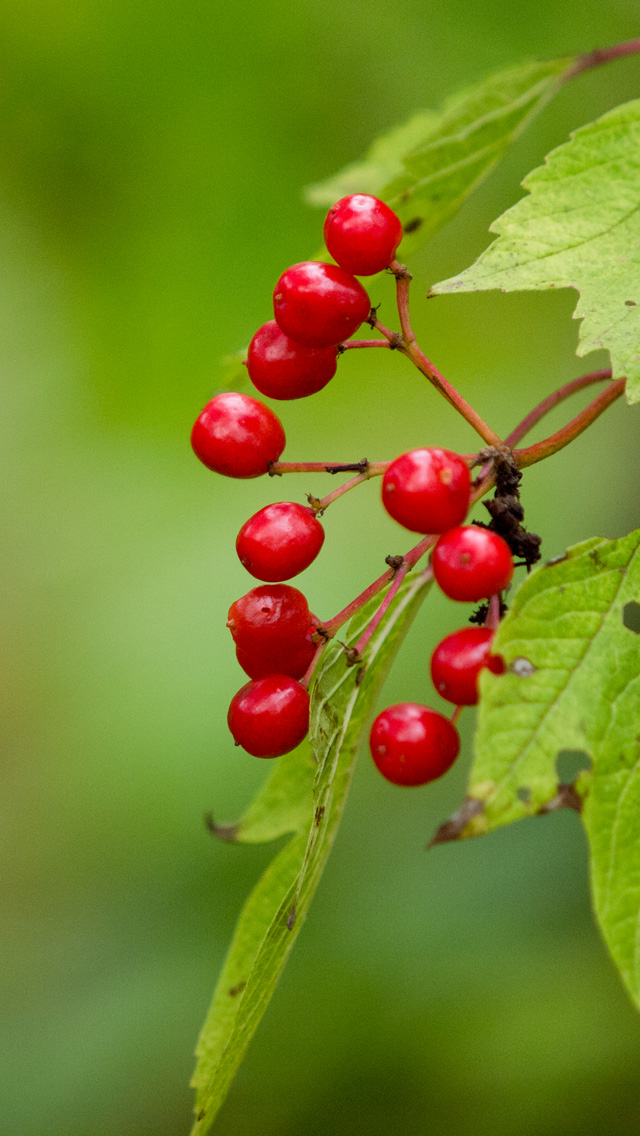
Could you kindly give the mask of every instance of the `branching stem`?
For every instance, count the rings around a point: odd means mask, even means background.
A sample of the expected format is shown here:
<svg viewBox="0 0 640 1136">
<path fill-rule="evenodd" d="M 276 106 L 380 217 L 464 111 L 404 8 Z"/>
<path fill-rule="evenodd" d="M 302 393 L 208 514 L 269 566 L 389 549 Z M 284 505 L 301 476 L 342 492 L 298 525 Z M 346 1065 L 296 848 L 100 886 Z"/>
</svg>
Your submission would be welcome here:
<svg viewBox="0 0 640 1136">
<path fill-rule="evenodd" d="M 611 378 L 611 369 L 592 372 L 566 383 L 543 400 L 518 424 L 505 441 L 506 446 L 513 447 L 553 408 L 572 394 L 596 382 L 607 380 Z"/>
<path fill-rule="evenodd" d="M 564 427 L 540 442 L 526 448 L 513 450 L 513 456 L 519 468 L 530 466 L 556 453 L 574 440 L 586 429 L 623 393 L 626 379 L 618 379 L 613 382 L 580 413 Z"/>
</svg>

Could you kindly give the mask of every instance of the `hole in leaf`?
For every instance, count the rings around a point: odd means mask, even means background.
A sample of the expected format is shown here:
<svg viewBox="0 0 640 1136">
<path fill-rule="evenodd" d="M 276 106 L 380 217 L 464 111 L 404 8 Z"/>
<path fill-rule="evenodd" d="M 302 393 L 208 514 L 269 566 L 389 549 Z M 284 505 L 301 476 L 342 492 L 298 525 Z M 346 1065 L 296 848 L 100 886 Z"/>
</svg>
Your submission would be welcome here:
<svg viewBox="0 0 640 1136">
<path fill-rule="evenodd" d="M 588 754 L 582 750 L 578 750 L 565 749 L 559 751 L 556 760 L 556 768 L 559 784 L 572 784 L 576 779 L 579 773 L 583 771 L 587 771 L 591 769 L 591 760 Z"/>
<path fill-rule="evenodd" d="M 526 804 L 530 803 L 531 797 L 531 791 L 529 787 L 524 786 L 520 786 L 517 790 L 517 796 L 520 801 Z"/>
<path fill-rule="evenodd" d="M 640 604 L 635 601 L 631 601 L 624 606 L 622 614 L 622 619 L 624 627 L 637 634 L 640 634 Z"/>
</svg>

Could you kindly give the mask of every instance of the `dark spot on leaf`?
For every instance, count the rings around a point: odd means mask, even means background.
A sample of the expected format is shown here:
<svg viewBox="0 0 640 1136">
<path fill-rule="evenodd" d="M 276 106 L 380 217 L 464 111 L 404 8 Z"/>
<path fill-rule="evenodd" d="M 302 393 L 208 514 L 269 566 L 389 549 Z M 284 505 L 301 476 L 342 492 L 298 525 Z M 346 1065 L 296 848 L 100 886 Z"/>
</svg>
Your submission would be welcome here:
<svg viewBox="0 0 640 1136">
<path fill-rule="evenodd" d="M 571 784 L 575 781 L 579 773 L 591 770 L 591 760 L 588 754 L 582 750 L 563 749 L 558 752 L 556 763 L 556 767 L 559 783 Z"/>
<path fill-rule="evenodd" d="M 640 634 L 640 604 L 635 601 L 631 601 L 624 606 L 622 614 L 622 620 L 624 627 L 637 634 Z"/>
<path fill-rule="evenodd" d="M 319 826 L 321 822 L 325 812 L 325 806 L 319 806 L 315 812 L 315 820 L 316 826 Z"/>
<path fill-rule="evenodd" d="M 423 218 L 417 217 L 411 220 L 404 225 L 404 234 L 410 234 L 415 232 L 423 225 Z"/>
<path fill-rule="evenodd" d="M 524 786 L 520 786 L 517 791 L 517 796 L 519 800 L 525 804 L 529 804 L 531 799 L 531 791 L 529 787 Z"/>
<path fill-rule="evenodd" d="M 228 995 L 233 998 L 240 994 L 246 987 L 246 981 L 242 981 L 237 984 L 233 986 L 228 989 Z"/>
<path fill-rule="evenodd" d="M 203 1110 L 200 1110 L 196 1116 L 196 1121 L 199 1122 L 205 1118 L 206 1114 L 206 1110 L 202 1109 Z"/>
<path fill-rule="evenodd" d="M 516 657 L 510 665 L 509 670 L 518 677 L 530 677 L 536 672 L 537 668 L 527 659 L 523 657 Z"/>
<path fill-rule="evenodd" d="M 633 300 L 627 300 L 624 302 L 626 307 L 632 307 L 637 306 L 637 301 Z"/>
</svg>

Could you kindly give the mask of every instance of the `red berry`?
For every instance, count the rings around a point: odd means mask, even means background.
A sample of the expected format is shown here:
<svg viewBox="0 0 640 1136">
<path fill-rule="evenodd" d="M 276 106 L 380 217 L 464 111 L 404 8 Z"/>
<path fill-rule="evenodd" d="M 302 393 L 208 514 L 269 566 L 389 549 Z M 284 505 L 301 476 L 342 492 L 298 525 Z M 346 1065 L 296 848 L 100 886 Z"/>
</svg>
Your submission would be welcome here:
<svg viewBox="0 0 640 1136">
<path fill-rule="evenodd" d="M 285 434 L 279 419 L 268 407 L 248 395 L 230 392 L 217 395 L 205 407 L 197 418 L 192 430 L 191 441 L 196 456 L 210 469 L 218 473 L 237 478 L 252 478 L 268 472 L 269 463 L 277 461 L 285 447 Z"/>
<path fill-rule="evenodd" d="M 235 643 L 238 661 L 250 678 L 260 678 L 273 673 L 286 674 L 294 678 L 302 678 L 311 661 L 316 648 L 310 638 L 314 628 L 314 618 L 310 612 L 305 596 L 294 587 L 284 584 L 270 584 L 255 588 L 233 603 L 229 610 L 227 623 Z"/>
<path fill-rule="evenodd" d="M 403 235 L 403 229 L 399 218 L 390 208 L 376 197 L 366 194 L 353 194 L 338 201 L 328 212 L 324 227 L 324 238 L 328 251 L 341 267 L 356 275 L 373 275 L 385 269 L 392 262 Z"/>
<path fill-rule="evenodd" d="M 373 724 L 370 735 L 370 746 L 373 759 L 378 769 L 387 780 L 394 784 L 402 786 L 416 786 L 423 785 L 440 777 L 450 768 L 459 753 L 460 743 L 458 732 L 454 724 L 447 718 L 426 706 L 414 703 L 399 703 L 388 708 L 378 715 Z"/>
<path fill-rule="evenodd" d="M 275 399 L 288 400 L 308 396 L 321 390 L 336 373 L 338 353 L 336 345 L 323 348 L 306 347 L 292 339 L 281 330 L 273 319 L 263 325 L 255 334 L 249 347 L 247 363 L 249 375 L 253 383 L 262 394 Z"/>
<path fill-rule="evenodd" d="M 256 757 L 273 758 L 289 752 L 298 746 L 306 736 L 309 726 L 309 695 L 305 688 L 289 676 L 282 674 L 272 674 L 256 681 L 252 681 L 243 686 L 232 699 L 228 713 L 228 725 L 236 743 Z"/>
<path fill-rule="evenodd" d="M 499 656 L 492 656 L 490 652 L 494 631 L 481 627 L 465 627 L 451 634 L 441 641 L 434 651 L 431 660 L 431 675 L 435 688 L 442 697 L 457 705 L 476 705 L 479 698 L 478 679 L 481 668 L 486 667 L 495 674 L 503 674 L 505 669 L 504 660 Z"/>
<path fill-rule="evenodd" d="M 281 502 L 266 506 L 254 515 L 242 526 L 236 541 L 236 550 L 243 565 L 257 579 L 273 582 L 291 579 L 309 566 L 317 556 L 323 544 L 325 536 L 324 529 L 311 508 L 292 502 Z"/>
<path fill-rule="evenodd" d="M 441 589 L 449 598 L 460 601 L 473 602 L 489 597 L 503 590 L 513 577 L 513 561 L 510 549 L 502 537 L 488 529 L 472 525 L 453 528 L 442 535 L 435 546 L 432 557 L 432 566 L 435 578 Z"/>
<path fill-rule="evenodd" d="M 421 533 L 442 533 L 462 522 L 468 512 L 471 489 L 471 480 L 468 466 L 462 457 L 448 450 L 433 447 L 413 450 L 400 456 L 391 463 L 385 472 L 382 485 L 382 502 L 388 513 L 397 521 L 411 531 Z"/>
<path fill-rule="evenodd" d="M 285 334 L 304 346 L 315 348 L 325 348 L 336 345 L 349 338 L 369 315 L 370 303 L 367 293 L 359 282 L 342 268 L 321 262 L 309 261 L 292 265 L 282 274 L 274 290 L 274 314 L 278 325 Z"/>
</svg>

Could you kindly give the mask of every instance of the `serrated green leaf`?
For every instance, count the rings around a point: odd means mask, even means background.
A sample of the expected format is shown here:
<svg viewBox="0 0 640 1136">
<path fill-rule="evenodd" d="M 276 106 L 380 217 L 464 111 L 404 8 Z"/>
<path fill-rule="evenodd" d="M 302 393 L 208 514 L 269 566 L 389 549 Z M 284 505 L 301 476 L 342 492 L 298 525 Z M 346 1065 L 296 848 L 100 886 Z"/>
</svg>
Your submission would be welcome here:
<svg viewBox="0 0 640 1136">
<path fill-rule="evenodd" d="M 640 100 L 633 100 L 574 132 L 569 141 L 547 155 L 544 165 L 531 172 L 522 184 L 530 193 L 493 223 L 490 230 L 500 236 L 466 271 L 432 287 L 431 295 L 492 289 L 507 291 L 573 287 L 581 293 L 573 318 L 582 319 L 577 354 L 581 357 L 602 347 L 610 352 L 614 378 L 627 377 L 627 398 L 630 403 L 640 402 Z"/>
<path fill-rule="evenodd" d="M 359 191 L 375 193 L 392 206 L 399 215 L 405 228 L 405 236 L 398 255 L 403 260 L 422 245 L 456 213 L 466 199 L 491 171 L 533 118 L 559 89 L 573 61 L 563 60 L 529 63 L 500 72 L 447 101 L 440 112 L 428 111 L 415 116 L 402 127 L 397 127 L 374 143 L 365 159 L 348 167 L 339 174 L 309 189 L 306 198 L 313 204 L 326 206 L 345 194 Z"/>
<path fill-rule="evenodd" d="M 296 836 L 281 850 L 254 889 L 243 910 L 197 1048 L 197 1065 L 192 1084 L 196 1089 L 195 1122 L 191 1136 L 203 1136 L 210 1129 L 251 1038 L 267 1006 L 299 930 L 329 854 L 342 815 L 358 751 L 371 709 L 389 668 L 430 585 L 430 573 L 418 572 L 406 578 L 367 647 L 363 667 L 348 667 L 343 649 L 333 642 L 326 649 L 313 684 L 310 740 L 313 753 L 313 788 L 309 774 L 309 749 L 303 746 L 274 772 L 232 835 L 244 840 L 271 839 L 296 829 Z M 345 642 L 354 645 L 381 601 L 379 596 L 350 622 Z"/>
<path fill-rule="evenodd" d="M 640 779 L 640 636 L 624 625 L 625 606 L 640 602 L 640 530 L 615 541 L 594 539 L 569 550 L 562 560 L 536 570 L 524 583 L 496 634 L 493 649 L 504 657 L 508 670 L 502 677 L 483 672 L 474 764 L 470 776 L 469 797 L 482 805 L 459 835 L 476 835 L 549 808 L 562 800 L 556 762 L 562 750 L 582 751 L 591 760 L 592 771 L 581 774 L 576 787 L 584 802 L 583 819 L 589 836 L 594 905 L 605 939 L 633 997 L 640 1004 Z"/>
</svg>

